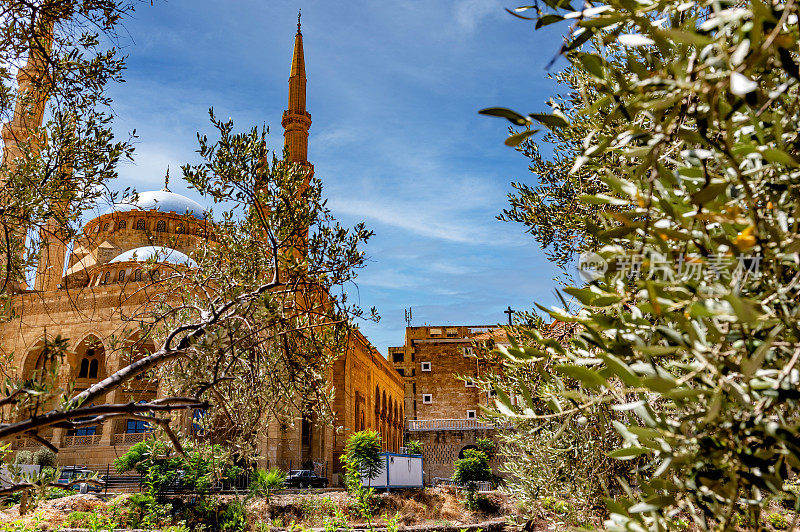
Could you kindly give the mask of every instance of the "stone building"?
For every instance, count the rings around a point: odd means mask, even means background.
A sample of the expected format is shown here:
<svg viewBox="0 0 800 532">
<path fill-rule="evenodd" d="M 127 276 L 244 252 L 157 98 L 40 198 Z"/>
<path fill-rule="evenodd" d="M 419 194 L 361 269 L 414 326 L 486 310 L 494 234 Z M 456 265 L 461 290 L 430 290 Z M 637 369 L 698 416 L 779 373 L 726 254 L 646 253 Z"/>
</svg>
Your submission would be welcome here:
<svg viewBox="0 0 800 532">
<path fill-rule="evenodd" d="M 437 326 L 407 327 L 404 346 L 389 348 L 389 360 L 404 379 L 405 430 L 407 439 L 420 441 L 423 445 L 423 461 L 427 482 L 432 483 L 434 478 L 448 478 L 452 476 L 454 461 L 463 456 L 463 450 L 474 447 L 476 438 L 495 438 L 497 427 L 482 420 L 480 407 L 489 405 L 493 398 L 475 386 L 471 380 L 497 368 L 490 367 L 475 356 L 473 348 L 475 342 L 493 341 L 497 343 L 507 342 L 504 331 L 490 326 L 452 326 Z M 491 461 L 494 472 L 498 473 L 498 458 Z"/>
<path fill-rule="evenodd" d="M 204 207 L 190 199 L 172 192 L 165 186 L 163 190 L 142 192 L 130 203 L 120 204 L 85 224 L 82 235 L 70 246 L 55 239 L 43 242 L 41 259 L 33 289 L 22 286 L 12 296 L 13 318 L 0 323 L 0 352 L 13 358 L 18 379 L 41 367 L 42 339 L 60 337 L 68 339 L 67 359 L 59 375 L 64 384 L 74 381 L 77 392 L 156 348 L 152 340 L 139 338 L 131 329 L 129 319 L 156 294 L 158 274 L 172 268 L 193 268 L 192 254 L 202 240 L 212 238 L 213 229 L 204 219 Z M 341 430 L 315 424 L 312 419 L 299 418 L 292 428 L 271 427 L 266 441 L 259 442 L 262 463 L 286 467 L 312 462 L 336 484 L 339 461 L 348 434 L 367 428 L 380 431 L 386 450 L 395 451 L 401 446 L 404 415 L 402 378 L 359 331 L 354 331 L 345 352 L 338 354 L 329 380 L 335 391 L 335 423 Z M 148 435 L 149 425 L 138 420 L 120 418 L 72 431 L 57 429 L 40 434 L 60 449 L 59 462 L 63 465 L 83 465 L 102 468 Z M 299 163 L 313 173 L 313 166 L 307 160 L 308 136 L 312 118 L 306 109 L 306 80 L 302 33 L 298 22 L 290 74 L 289 106 L 282 119 L 290 162 Z M 143 378 L 114 391 L 104 400 L 115 403 L 153 399 L 159 394 L 157 387 Z M 12 442 L 14 449 L 40 447 L 36 441 L 22 438 Z M 146 274 L 142 262 L 157 256 L 158 269 Z M 122 347 L 111 349 L 112 338 L 122 339 Z"/>
</svg>

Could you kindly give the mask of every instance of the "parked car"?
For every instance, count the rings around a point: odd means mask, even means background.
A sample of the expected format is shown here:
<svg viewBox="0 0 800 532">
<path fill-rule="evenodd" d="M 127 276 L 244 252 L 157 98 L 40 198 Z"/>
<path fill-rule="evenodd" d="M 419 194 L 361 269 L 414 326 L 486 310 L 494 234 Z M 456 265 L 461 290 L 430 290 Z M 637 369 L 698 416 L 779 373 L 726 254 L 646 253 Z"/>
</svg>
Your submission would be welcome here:
<svg viewBox="0 0 800 532">
<path fill-rule="evenodd" d="M 317 475 L 313 470 L 291 470 L 287 476 L 285 483 L 286 487 L 295 487 L 302 488 L 313 487 L 324 488 L 328 486 L 328 479 Z"/>
<path fill-rule="evenodd" d="M 95 472 L 89 469 L 78 466 L 67 466 L 62 469 L 59 479 L 55 481 L 58 484 L 66 485 L 84 478 L 88 478 L 94 476 Z M 87 483 L 88 490 L 98 492 L 102 491 L 102 487 L 100 485 L 93 483 Z M 80 489 L 80 483 L 71 485 L 71 489 L 78 490 Z"/>
</svg>

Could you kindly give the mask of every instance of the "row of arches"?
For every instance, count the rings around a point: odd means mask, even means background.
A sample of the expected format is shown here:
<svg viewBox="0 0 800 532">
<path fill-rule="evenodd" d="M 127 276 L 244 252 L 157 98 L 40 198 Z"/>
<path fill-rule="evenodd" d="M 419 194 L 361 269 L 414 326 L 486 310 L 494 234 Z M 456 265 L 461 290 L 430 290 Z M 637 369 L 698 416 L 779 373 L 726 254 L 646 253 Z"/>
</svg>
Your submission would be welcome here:
<svg viewBox="0 0 800 532">
<path fill-rule="evenodd" d="M 73 348 L 68 350 L 64 364 L 69 369 L 65 373 L 65 377 L 71 380 L 96 379 L 105 378 L 108 374 L 121 368 L 155 350 L 155 346 L 152 340 L 140 341 L 133 337 L 124 342 L 121 347 L 122 354 L 119 358 L 118 362 L 111 367 L 106 347 L 98 335 L 90 333 L 77 343 Z M 44 341 L 40 341 L 33 348 L 29 349 L 21 366 L 24 379 L 31 377 L 35 371 L 47 370 L 48 358 L 44 348 Z"/>
<path fill-rule="evenodd" d="M 153 340 L 139 341 L 134 335 L 118 347 L 119 352 L 110 357 L 109 351 L 98 335 L 90 333 L 66 352 L 59 374 L 59 379 L 74 383 L 76 391 L 83 389 L 136 360 L 141 358 L 156 350 Z M 87 438 L 98 438 L 105 430 L 112 433 L 132 434 L 148 432 L 152 430 L 149 424 L 140 420 L 122 419 L 107 421 L 101 424 L 72 429 L 66 432 L 64 442 L 54 441 L 55 445 L 70 445 L 70 441 L 87 443 Z M 42 373 L 52 369 L 53 357 L 45 348 L 45 342 L 42 340 L 29 350 L 21 366 L 23 378 L 41 378 Z M 152 383 L 143 383 L 134 387 L 139 391 L 128 397 L 118 397 L 115 401 L 135 400 L 133 395 L 143 394 L 147 397 L 155 396 L 156 388 Z"/>
<path fill-rule="evenodd" d="M 206 235 L 205 230 L 201 227 L 188 227 L 188 224 L 182 222 L 174 223 L 170 223 L 165 219 L 159 219 L 151 229 L 159 233 L 192 234 L 202 237 Z M 122 220 L 110 221 L 97 225 L 93 232 L 109 232 L 127 229 L 128 225 L 127 220 L 123 219 Z M 133 229 L 140 231 L 146 231 L 149 225 L 147 221 L 143 216 L 133 221 Z"/>
<path fill-rule="evenodd" d="M 381 391 L 378 385 L 376 385 L 374 406 L 375 426 L 382 437 L 384 450 L 397 450 L 402 444 L 404 412 L 402 402 L 393 398 L 385 389 Z"/>
<path fill-rule="evenodd" d="M 94 276 L 90 282 L 90 286 L 97 286 L 116 283 L 121 284 L 125 282 L 140 282 L 146 279 L 153 281 L 159 280 L 160 271 L 156 269 L 146 273 L 141 269 L 134 270 L 122 268 L 118 270 L 109 269 L 100 272 Z"/>
</svg>

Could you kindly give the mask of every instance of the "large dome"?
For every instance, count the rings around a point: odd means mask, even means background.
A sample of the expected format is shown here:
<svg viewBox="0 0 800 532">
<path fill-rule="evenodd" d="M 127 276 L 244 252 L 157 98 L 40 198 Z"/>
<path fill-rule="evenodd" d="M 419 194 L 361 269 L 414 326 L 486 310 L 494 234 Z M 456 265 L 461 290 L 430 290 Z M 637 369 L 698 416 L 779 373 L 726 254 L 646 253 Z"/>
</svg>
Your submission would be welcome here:
<svg viewBox="0 0 800 532">
<path fill-rule="evenodd" d="M 158 262 L 185 265 L 191 267 L 197 267 L 196 262 L 182 252 L 173 249 L 160 246 L 143 246 L 126 251 L 115 257 L 109 263 L 132 261 L 145 262 L 153 258 Z"/>
<path fill-rule="evenodd" d="M 205 219 L 204 213 L 205 211 L 204 207 L 197 202 L 180 194 L 177 194 L 165 189 L 166 190 L 140 192 L 137 195 L 136 201 L 131 201 L 127 199 L 119 203 L 114 204 L 110 211 L 120 212 L 134 210 L 140 210 L 145 211 L 154 210 L 162 212 L 173 212 L 182 215 L 190 214 L 196 218 L 201 220 Z"/>
</svg>

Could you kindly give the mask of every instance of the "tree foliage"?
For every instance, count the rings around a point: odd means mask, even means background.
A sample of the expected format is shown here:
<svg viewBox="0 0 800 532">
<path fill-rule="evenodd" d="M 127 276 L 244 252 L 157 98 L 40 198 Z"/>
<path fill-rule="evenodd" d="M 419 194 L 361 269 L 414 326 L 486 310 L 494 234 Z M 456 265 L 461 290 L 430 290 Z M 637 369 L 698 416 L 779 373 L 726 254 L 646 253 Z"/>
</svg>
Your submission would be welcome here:
<svg viewBox="0 0 800 532">
<path fill-rule="evenodd" d="M 26 246 L 26 237 L 31 236 L 34 243 L 48 237 L 69 243 L 80 230 L 82 212 L 94 207 L 108 193 L 107 182 L 117 176 L 116 166 L 121 158 L 131 158 L 133 150 L 130 140 L 112 133 L 113 116 L 106 90 L 108 84 L 122 81 L 124 62 L 115 46 L 119 23 L 133 11 L 136 2 L 113 0 L 44 0 L 40 2 L 11 1 L 3 4 L 0 20 L 0 121 L 7 123 L 4 133 L 5 156 L 0 167 L 0 202 L 0 246 L 3 269 L 0 273 L 0 294 L 4 303 L 10 291 L 36 264 L 41 251 L 38 245 Z M 12 118 L 18 127 L 7 127 Z"/>
<path fill-rule="evenodd" d="M 215 404 L 203 419 L 204 436 L 231 445 L 244 460 L 256 452 L 255 444 L 271 424 L 289 425 L 301 414 L 310 422 L 325 423 L 331 420 L 332 389 L 329 378 L 333 360 L 346 350 L 354 330 L 353 322 L 364 314 L 348 301 L 343 285 L 353 281 L 366 256 L 360 247 L 372 234 L 361 225 L 348 229 L 339 225 L 326 207 L 320 180 L 309 176 L 306 168 L 280 162 L 266 147 L 266 130 L 256 128 L 237 134 L 231 122 L 218 121 L 211 112 L 211 118 L 220 136 L 214 143 L 200 136 L 199 154 L 206 160 L 201 165 L 183 167 L 187 182 L 222 208 L 220 214 L 213 214 L 213 235 L 194 252 L 197 268 L 175 268 L 166 273 L 161 264 L 160 299 L 130 319 L 144 324 L 144 336 L 155 336 L 179 356 L 167 355 L 158 371 L 159 385 L 169 395 L 188 396 Z M 206 322 L 199 337 L 195 325 L 216 316 L 214 323 Z"/>
<path fill-rule="evenodd" d="M 546 9 L 520 8 L 516 14 L 533 19 L 538 27 L 566 20 L 572 24 L 562 52 L 587 81 L 576 88 L 581 100 L 575 115 L 589 120 L 570 172 L 559 175 L 565 182 L 587 173 L 599 178 L 608 189 L 578 198 L 592 212 L 580 216 L 582 224 L 608 268 L 586 284 L 564 289 L 583 306 L 577 314 L 550 308 L 552 318 L 578 324 L 576 337 L 565 347 L 532 332 L 522 344 L 500 351 L 512 363 L 536 368 L 550 360 L 553 374 L 540 374 L 548 386 L 546 419 L 572 416 L 606 403 L 625 418 L 613 423 L 624 442 L 610 455 L 621 460 L 644 459 L 636 488 L 608 501 L 610 529 L 668 529 L 676 512 L 683 511 L 702 529 L 731 528 L 742 511 L 755 523 L 762 508 L 776 498 L 797 505 L 797 497 L 784 487 L 792 470 L 800 466 L 796 388 L 800 383 L 797 315 L 799 254 L 797 180 L 800 175 L 797 41 L 798 6 L 791 1 L 691 2 L 609 0 L 588 3 L 578 12 L 567 3 L 547 2 Z M 550 129 L 570 128 L 571 116 L 555 108 L 551 113 L 525 116 L 506 110 L 488 110 L 519 125 L 539 123 Z M 543 420 L 532 406 L 536 398 L 524 398 L 521 409 L 501 394 L 498 399 L 499 412 L 514 419 Z"/>
</svg>

